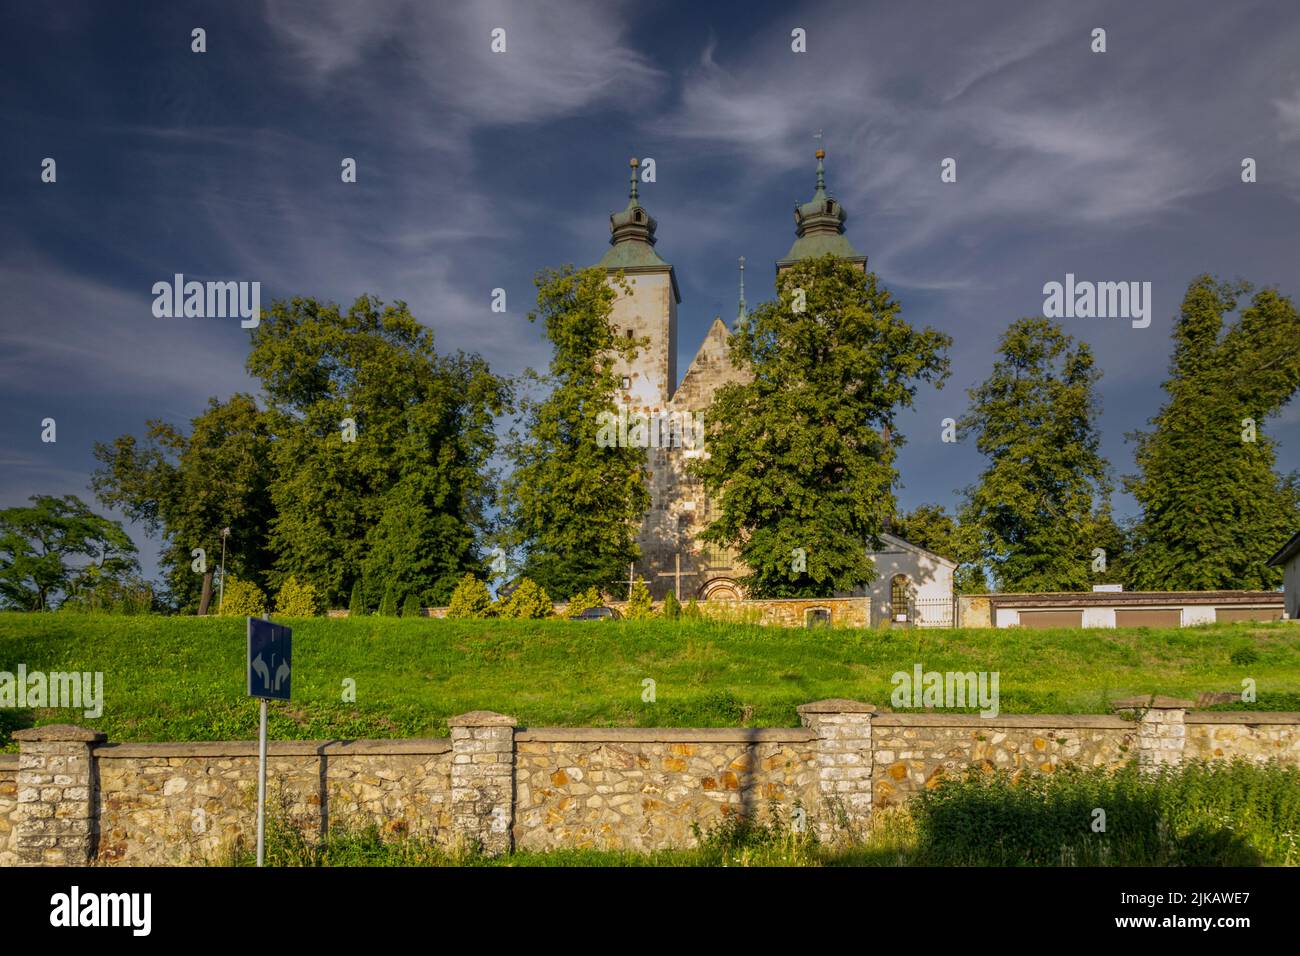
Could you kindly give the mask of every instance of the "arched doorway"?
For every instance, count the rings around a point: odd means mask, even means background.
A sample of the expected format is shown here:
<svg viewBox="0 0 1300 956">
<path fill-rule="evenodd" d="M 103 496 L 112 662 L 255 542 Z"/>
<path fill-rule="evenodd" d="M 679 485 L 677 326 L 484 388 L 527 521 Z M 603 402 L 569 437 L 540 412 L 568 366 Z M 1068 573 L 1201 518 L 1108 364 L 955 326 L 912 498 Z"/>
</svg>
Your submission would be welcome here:
<svg viewBox="0 0 1300 956">
<path fill-rule="evenodd" d="M 730 578 L 721 577 L 711 579 L 701 586 L 698 592 L 698 597 L 700 601 L 721 602 L 737 602 L 743 599 L 743 589 L 735 580 Z"/>
</svg>

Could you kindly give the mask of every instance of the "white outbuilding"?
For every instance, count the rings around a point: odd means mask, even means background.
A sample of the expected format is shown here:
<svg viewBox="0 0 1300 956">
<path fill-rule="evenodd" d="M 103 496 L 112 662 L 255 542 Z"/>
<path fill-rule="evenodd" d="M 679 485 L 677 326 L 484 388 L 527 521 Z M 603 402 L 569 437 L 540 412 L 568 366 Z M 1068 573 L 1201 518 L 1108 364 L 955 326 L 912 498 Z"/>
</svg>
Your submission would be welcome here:
<svg viewBox="0 0 1300 956">
<path fill-rule="evenodd" d="M 1291 619 L 1300 619 L 1300 532 L 1296 532 L 1267 562 L 1268 566 L 1283 568 L 1284 599 L 1286 616 Z"/>
</svg>

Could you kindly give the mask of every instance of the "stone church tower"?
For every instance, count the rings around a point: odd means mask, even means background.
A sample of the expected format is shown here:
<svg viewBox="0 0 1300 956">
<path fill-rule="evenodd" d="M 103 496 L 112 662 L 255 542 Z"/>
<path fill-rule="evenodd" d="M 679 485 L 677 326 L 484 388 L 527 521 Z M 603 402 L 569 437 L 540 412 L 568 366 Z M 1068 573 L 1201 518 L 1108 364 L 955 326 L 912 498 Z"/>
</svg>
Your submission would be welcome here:
<svg viewBox="0 0 1300 956">
<path fill-rule="evenodd" d="M 731 364 L 728 355 L 730 329 L 716 316 L 680 383 L 676 377 L 677 307 L 681 300 L 673 267 L 655 251 L 657 224 L 638 199 L 638 160 L 633 159 L 628 206 L 610 216 L 611 246 L 597 265 L 612 274 L 622 271 L 631 290 L 616 299 L 610 320 L 618 335 L 646 341 L 632 362 L 617 360 L 615 367 L 621 386 L 615 401 L 632 415 L 664 416 L 670 421 L 681 422 L 706 413 L 717 390 L 726 383 L 743 381 L 747 373 Z M 743 564 L 727 550 L 698 541 L 697 536 L 715 517 L 703 488 L 687 474 L 687 463 L 708 451 L 683 442 L 676 446 L 648 448 L 651 502 L 639 536 L 641 558 L 630 572 L 645 578 L 656 600 L 674 591 L 682 601 L 735 599 L 745 596 L 737 579 L 746 573 Z M 787 256 L 776 264 L 778 272 L 798 261 L 830 253 L 865 267 L 867 257 L 859 255 L 844 235 L 845 211 L 825 190 L 824 152 L 818 149 L 817 188 L 810 202 L 795 206 L 796 239 Z M 738 322 L 745 318 L 742 257 Z"/>
</svg>

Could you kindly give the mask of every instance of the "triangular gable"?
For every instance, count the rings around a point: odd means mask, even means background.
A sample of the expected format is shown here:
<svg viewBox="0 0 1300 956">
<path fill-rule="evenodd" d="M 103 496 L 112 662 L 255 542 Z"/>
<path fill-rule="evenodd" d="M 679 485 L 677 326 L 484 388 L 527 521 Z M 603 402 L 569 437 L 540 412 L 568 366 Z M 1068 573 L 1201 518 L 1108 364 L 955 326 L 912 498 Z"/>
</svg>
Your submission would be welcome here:
<svg viewBox="0 0 1300 956">
<path fill-rule="evenodd" d="M 710 403 L 714 392 L 721 383 L 744 381 L 744 373 L 730 364 L 729 353 L 729 330 L 720 318 L 715 317 L 703 341 L 680 384 L 670 400 L 681 410 L 687 410 L 704 408 Z"/>
<path fill-rule="evenodd" d="M 958 566 L 958 563 L 937 553 L 924 548 L 894 534 L 887 532 L 880 532 L 879 537 L 882 542 L 894 548 L 927 556 L 942 564 L 954 569 Z"/>
</svg>

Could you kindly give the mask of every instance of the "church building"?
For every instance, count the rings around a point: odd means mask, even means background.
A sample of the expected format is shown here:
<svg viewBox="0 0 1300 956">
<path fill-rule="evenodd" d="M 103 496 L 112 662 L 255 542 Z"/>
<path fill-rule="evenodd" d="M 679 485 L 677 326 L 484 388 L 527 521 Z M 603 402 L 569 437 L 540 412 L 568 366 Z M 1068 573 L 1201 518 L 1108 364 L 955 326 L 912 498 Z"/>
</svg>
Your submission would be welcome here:
<svg viewBox="0 0 1300 956">
<path fill-rule="evenodd" d="M 681 299 L 673 266 L 656 252 L 656 222 L 638 198 L 638 160 L 633 159 L 628 206 L 610 216 L 610 247 L 598 264 L 612 275 L 622 271 L 631 290 L 616 299 L 610 320 L 618 335 L 643 341 L 633 362 L 618 359 L 614 367 L 621 386 L 615 400 L 631 416 L 641 415 L 676 422 L 706 414 L 716 391 L 727 383 L 744 381 L 745 371 L 732 365 L 728 356 L 729 327 L 716 316 L 696 354 L 679 382 L 677 375 L 677 309 Z M 708 451 L 685 440 L 676 446 L 647 448 L 651 503 L 638 538 L 642 556 L 629 573 L 644 578 L 656 600 L 674 592 L 680 600 L 737 600 L 746 596 L 739 580 L 747 571 L 731 551 L 697 540 L 715 516 L 704 488 L 687 473 L 688 462 Z M 778 272 L 800 261 L 832 254 L 865 269 L 867 258 L 856 251 L 845 235 L 845 210 L 825 189 L 824 150 L 817 149 L 816 189 L 810 201 L 795 206 L 795 241 L 786 256 L 775 264 Z M 876 560 L 886 556 L 892 574 L 855 593 L 873 596 L 873 607 L 888 608 L 891 596 L 951 593 L 953 563 L 891 535 Z M 738 321 L 745 320 L 744 261 L 742 257 Z M 908 574 L 911 563 L 919 566 L 913 576 Z"/>
</svg>

